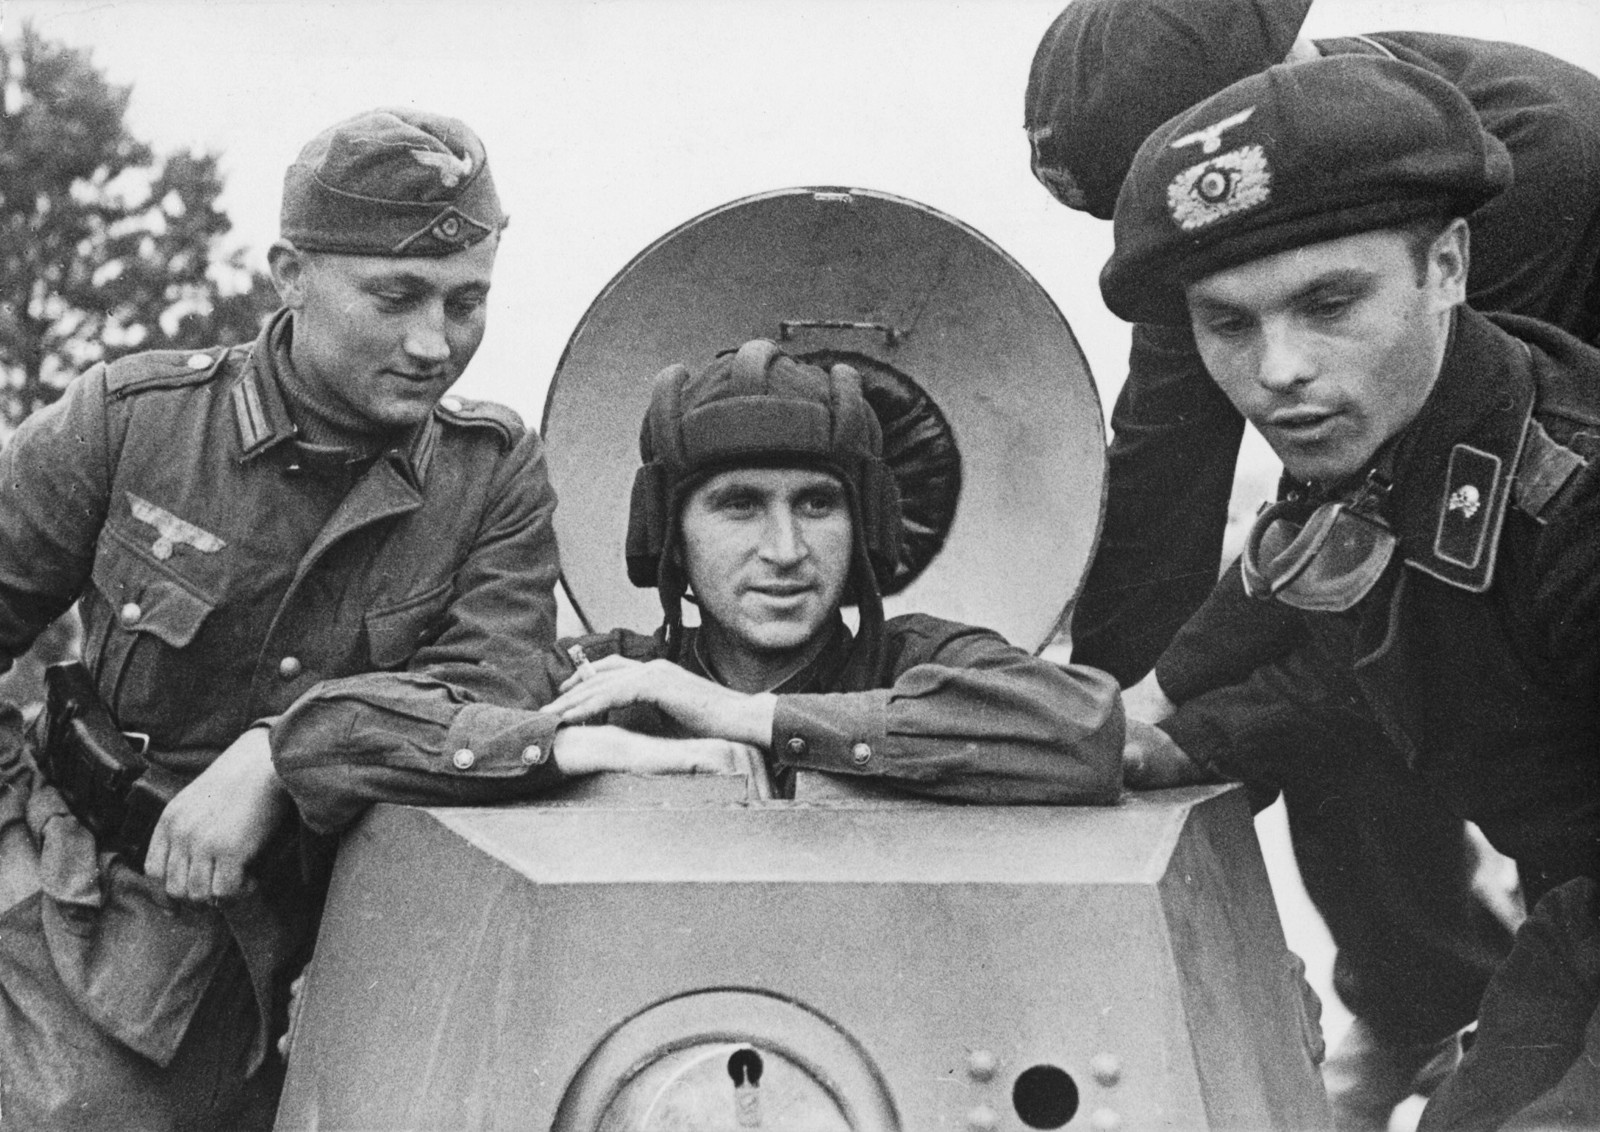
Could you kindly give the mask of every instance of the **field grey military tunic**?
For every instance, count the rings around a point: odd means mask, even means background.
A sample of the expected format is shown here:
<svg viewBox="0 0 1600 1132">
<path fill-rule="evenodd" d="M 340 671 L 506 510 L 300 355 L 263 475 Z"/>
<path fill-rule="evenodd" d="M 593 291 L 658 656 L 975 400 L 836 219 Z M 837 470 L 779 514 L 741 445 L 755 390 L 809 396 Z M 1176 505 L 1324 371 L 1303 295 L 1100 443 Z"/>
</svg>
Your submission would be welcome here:
<svg viewBox="0 0 1600 1132">
<path fill-rule="evenodd" d="M 56 403 L 25 423 L 0 456 L 0 667 L 25 650 L 42 628 L 77 601 L 85 624 L 85 660 L 122 728 L 149 734 L 152 760 L 192 778 L 251 725 L 271 721 L 326 680 L 365 672 L 388 704 L 442 700 L 456 736 L 424 769 L 499 798 L 530 788 L 542 769 L 516 757 L 461 767 L 448 757 L 496 719 L 496 705 L 528 706 L 525 675 L 554 635 L 554 503 L 539 443 L 508 410 L 448 396 L 394 447 L 360 464 L 321 466 L 297 443 L 283 395 L 292 318 L 281 312 L 252 347 L 139 355 L 88 371 Z M 254 865 L 255 890 L 224 910 L 175 904 L 131 865 L 103 854 L 51 790 L 39 790 L 27 755 L 12 751 L 0 797 L 0 825 L 25 819 L 38 845 L 42 892 L 0 917 L 0 1118 L 29 1127 L 74 1115 L 97 1127 L 215 1126 L 241 1076 L 212 1064 L 232 1057 L 255 1069 L 266 1055 L 275 996 L 311 944 L 323 878 L 290 829 Z M 349 735 L 302 730 L 294 740 L 338 752 Z M 374 718 L 358 709 L 347 722 L 356 731 Z"/>
</svg>

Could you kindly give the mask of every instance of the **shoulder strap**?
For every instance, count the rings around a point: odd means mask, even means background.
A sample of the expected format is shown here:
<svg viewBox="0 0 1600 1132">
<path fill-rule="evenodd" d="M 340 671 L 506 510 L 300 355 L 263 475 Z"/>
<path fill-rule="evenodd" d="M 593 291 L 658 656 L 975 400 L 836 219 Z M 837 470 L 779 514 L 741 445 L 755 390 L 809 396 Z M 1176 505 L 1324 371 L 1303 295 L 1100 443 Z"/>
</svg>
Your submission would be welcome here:
<svg viewBox="0 0 1600 1132">
<path fill-rule="evenodd" d="M 111 362 L 107 365 L 107 393 L 112 399 L 121 399 L 146 390 L 168 389 L 208 382 L 218 376 L 231 349 L 224 347 L 197 351 L 155 351 L 130 355 Z"/>
<path fill-rule="evenodd" d="M 1517 508 L 1539 521 L 1544 522 L 1543 514 L 1573 475 L 1589 463 L 1580 454 L 1555 440 L 1536 419 L 1530 419 L 1521 460 L 1518 466 L 1513 487 L 1513 497 Z"/>
<path fill-rule="evenodd" d="M 503 448 L 510 448 L 525 434 L 525 427 L 520 417 L 514 410 L 494 402 L 469 399 L 453 393 L 442 397 L 436 406 L 434 416 L 450 425 L 491 430 L 497 434 Z"/>
</svg>

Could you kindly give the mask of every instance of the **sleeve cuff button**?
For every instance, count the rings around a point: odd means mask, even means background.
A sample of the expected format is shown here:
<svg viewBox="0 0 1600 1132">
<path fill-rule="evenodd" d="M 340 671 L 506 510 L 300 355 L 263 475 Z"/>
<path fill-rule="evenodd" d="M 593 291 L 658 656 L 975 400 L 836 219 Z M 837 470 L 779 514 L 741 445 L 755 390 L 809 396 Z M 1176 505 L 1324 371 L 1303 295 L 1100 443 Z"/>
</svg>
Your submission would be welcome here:
<svg viewBox="0 0 1600 1132">
<path fill-rule="evenodd" d="M 470 769 L 476 761 L 475 753 L 470 748 L 461 748 L 453 753 L 452 762 L 457 769 L 464 771 Z"/>
<path fill-rule="evenodd" d="M 534 743 L 523 748 L 521 755 L 521 760 L 524 765 L 531 766 L 540 764 L 544 758 L 542 747 Z"/>
<path fill-rule="evenodd" d="M 806 755 L 808 751 L 808 745 L 805 739 L 798 736 L 789 739 L 786 745 L 788 753 L 795 757 L 802 757 Z"/>
<path fill-rule="evenodd" d="M 862 742 L 858 742 L 852 748 L 851 753 L 853 762 L 859 766 L 866 764 L 872 758 L 872 749 L 869 744 Z"/>
</svg>

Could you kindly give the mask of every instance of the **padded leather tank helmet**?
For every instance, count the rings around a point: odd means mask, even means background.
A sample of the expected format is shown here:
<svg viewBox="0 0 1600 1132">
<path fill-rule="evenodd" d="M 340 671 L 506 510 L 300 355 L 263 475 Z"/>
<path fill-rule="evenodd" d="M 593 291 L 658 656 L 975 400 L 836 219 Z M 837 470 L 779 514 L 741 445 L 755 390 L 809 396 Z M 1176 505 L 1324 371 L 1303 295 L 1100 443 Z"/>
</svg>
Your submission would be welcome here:
<svg viewBox="0 0 1600 1132">
<path fill-rule="evenodd" d="M 636 586 L 659 588 L 670 636 L 677 636 L 681 598 L 687 586 L 677 555 L 678 515 L 690 492 L 708 477 L 721 471 L 747 466 L 800 466 L 817 468 L 835 476 L 847 487 L 855 533 L 851 596 L 861 608 L 863 626 L 881 621 L 881 589 L 892 576 L 900 556 L 901 522 L 899 494 L 893 476 L 883 460 L 880 422 L 863 396 L 860 375 L 850 365 L 836 364 L 826 370 L 797 361 L 769 340 L 757 339 L 721 354 L 698 376 L 679 363 L 658 373 L 640 435 L 641 466 L 634 479 L 626 544 L 628 576 Z"/>
</svg>

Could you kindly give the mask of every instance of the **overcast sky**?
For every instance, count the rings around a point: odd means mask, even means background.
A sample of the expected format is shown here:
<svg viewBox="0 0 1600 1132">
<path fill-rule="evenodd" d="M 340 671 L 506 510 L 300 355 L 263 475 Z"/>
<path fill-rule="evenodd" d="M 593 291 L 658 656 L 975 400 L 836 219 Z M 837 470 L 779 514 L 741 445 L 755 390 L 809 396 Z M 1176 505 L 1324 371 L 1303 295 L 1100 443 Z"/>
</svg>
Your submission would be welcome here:
<svg viewBox="0 0 1600 1132">
<path fill-rule="evenodd" d="M 511 218 L 498 265 L 488 336 L 462 390 L 506 402 L 537 423 L 548 381 L 574 324 L 606 281 L 654 238 L 708 208 L 748 194 L 792 185 L 835 184 L 877 189 L 925 202 L 958 217 L 998 242 L 1045 285 L 1076 330 L 1107 401 L 1122 381 L 1127 329 L 1101 307 L 1094 278 L 1110 248 L 1109 227 L 1063 210 L 1031 179 L 1021 124 L 1022 94 L 1032 53 L 1060 0 L 232 0 L 3 0 L 4 35 L 29 18 L 50 37 L 86 47 L 114 81 L 132 84 L 131 127 L 163 149 L 186 145 L 221 151 L 228 180 L 225 201 L 239 240 L 261 258 L 275 234 L 282 171 L 306 139 L 341 117 L 378 104 L 416 105 L 457 114 L 481 133 Z M 1415 28 L 1523 41 L 1600 70 L 1600 5 L 1588 0 L 1316 0 L 1307 27 L 1314 35 Z"/>
</svg>

